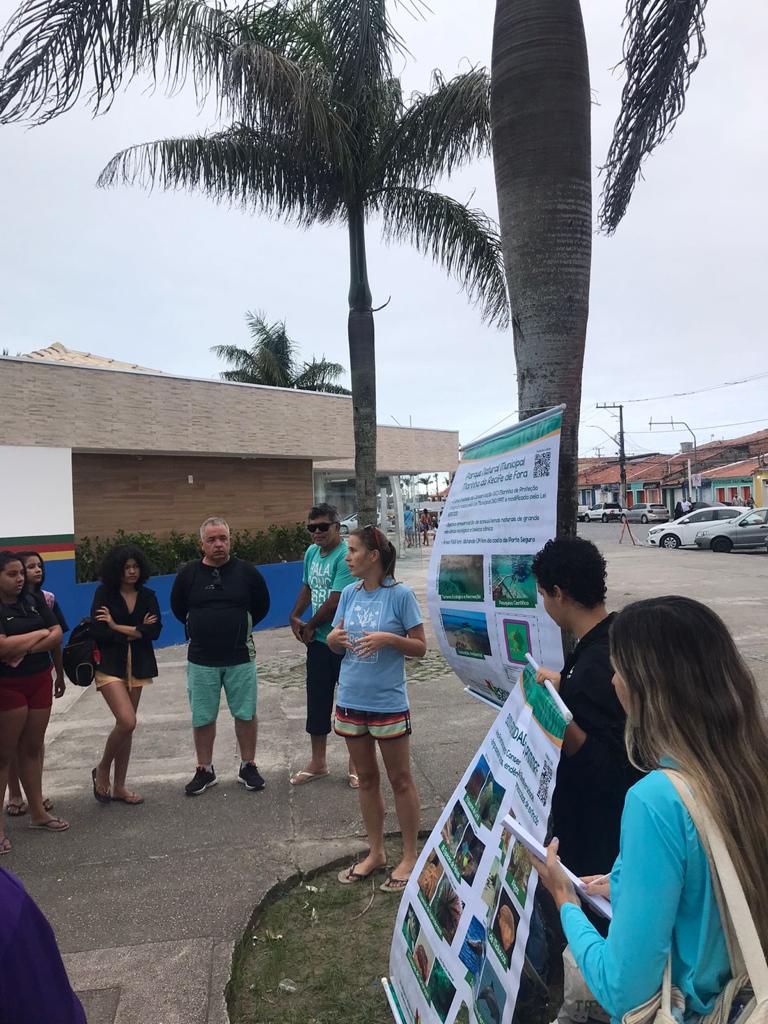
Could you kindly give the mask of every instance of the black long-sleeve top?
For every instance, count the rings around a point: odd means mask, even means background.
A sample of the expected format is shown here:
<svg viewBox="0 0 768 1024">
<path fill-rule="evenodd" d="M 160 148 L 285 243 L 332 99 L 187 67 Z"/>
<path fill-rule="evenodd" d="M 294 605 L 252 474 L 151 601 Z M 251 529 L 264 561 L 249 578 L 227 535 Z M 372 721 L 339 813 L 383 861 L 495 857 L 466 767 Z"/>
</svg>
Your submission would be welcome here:
<svg viewBox="0 0 768 1024">
<path fill-rule="evenodd" d="M 564 863 L 578 875 L 609 873 L 618 854 L 621 817 L 627 790 L 642 776 L 629 762 L 624 743 L 625 715 L 612 684 L 613 671 L 609 655 L 609 632 L 612 614 L 587 633 L 566 660 L 561 676 L 560 695 L 572 714 L 575 722 L 587 735 L 586 741 L 573 756 L 561 756 L 552 803 L 553 832 L 560 840 L 559 853 Z"/>
<path fill-rule="evenodd" d="M 210 566 L 201 560 L 188 563 L 179 570 L 171 592 L 171 607 L 176 618 L 185 623 L 189 640 L 188 660 L 194 664 L 222 667 L 247 663 L 255 658 L 252 635 L 253 627 L 267 615 L 270 605 L 269 593 L 263 576 L 253 565 L 239 558 L 231 558 L 221 566 Z"/>
<path fill-rule="evenodd" d="M 155 592 L 146 586 L 140 586 L 137 591 L 137 598 L 134 610 L 130 613 L 121 592 L 106 587 L 102 584 L 97 589 L 91 606 L 92 631 L 102 658 L 98 667 L 103 674 L 125 679 L 127 672 L 127 655 L 130 644 L 133 677 L 139 679 L 154 678 L 158 673 L 153 644 L 159 637 L 162 627 L 161 613 Z M 107 623 L 96 620 L 95 615 L 99 608 L 104 606 L 108 608 L 116 624 L 133 627 L 141 634 L 141 638 L 132 640 L 128 637 L 111 629 Z M 143 621 L 147 614 L 157 615 L 157 622 L 145 625 Z"/>
</svg>

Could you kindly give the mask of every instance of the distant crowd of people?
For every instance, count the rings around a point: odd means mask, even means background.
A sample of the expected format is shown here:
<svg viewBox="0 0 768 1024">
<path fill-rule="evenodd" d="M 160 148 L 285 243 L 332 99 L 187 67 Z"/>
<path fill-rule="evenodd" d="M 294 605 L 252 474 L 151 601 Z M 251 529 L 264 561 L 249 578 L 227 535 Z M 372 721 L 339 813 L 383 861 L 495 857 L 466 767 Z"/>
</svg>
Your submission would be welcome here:
<svg viewBox="0 0 768 1024">
<path fill-rule="evenodd" d="M 420 512 L 407 505 L 404 511 L 404 528 L 406 547 L 430 546 L 430 535 L 434 537 L 439 524 L 439 518 L 437 513 L 424 508 Z"/>
<path fill-rule="evenodd" d="M 562 1024 L 589 1019 L 618 1021 L 657 991 L 669 956 L 672 982 L 683 996 L 688 1024 L 712 1012 L 734 970 L 707 851 L 685 805 L 674 770 L 720 832 L 753 917 L 763 956 L 768 948 L 768 888 L 761 855 L 768 829 L 768 730 L 754 679 L 719 616 L 698 601 L 674 596 L 638 601 L 611 615 L 606 608 L 606 564 L 596 545 L 582 538 L 563 538 L 545 543 L 531 564 L 543 608 L 556 624 L 578 640 L 561 670 L 540 668 L 536 680 L 555 686 L 574 717 L 565 732 L 553 801 L 548 858 L 535 863 L 567 944 Z M 294 636 L 306 649 L 306 763 L 289 780 L 297 788 L 328 777 L 327 740 L 332 731 L 346 743 L 348 784 L 357 791 L 368 842 L 367 854 L 339 873 L 339 882 L 350 886 L 383 872 L 382 892 L 401 893 L 416 864 L 420 806 L 409 755 L 412 726 L 404 660 L 426 654 L 425 625 L 412 589 L 395 579 L 396 549 L 382 531 L 370 525 L 341 536 L 338 510 L 324 503 L 309 510 L 302 583 L 289 621 Z M 184 789 L 196 797 L 215 785 L 214 744 L 222 688 L 234 721 L 240 753 L 238 780 L 250 792 L 265 789 L 257 764 L 257 679 L 253 629 L 269 612 L 270 595 L 259 569 L 231 553 L 229 526 L 213 516 L 200 527 L 201 557 L 180 568 L 171 592 L 171 611 L 185 625 L 188 641 L 187 683 L 196 756 L 195 773 Z M 61 648 L 67 623 L 54 595 L 45 589 L 45 565 L 38 552 L 0 552 L 0 798 L 9 788 L 8 816 L 30 815 L 30 826 L 56 834 L 70 827 L 43 794 L 44 739 L 53 696 L 64 693 Z M 95 800 L 139 805 L 144 798 L 126 783 L 141 692 L 159 673 L 153 647 L 162 631 L 162 618 L 144 551 L 120 545 L 105 558 L 90 614 L 100 655 L 94 682 L 115 720 L 99 762 L 91 772 Z M 403 841 L 402 858 L 388 870 L 384 831 L 384 807 L 378 754 L 391 785 Z M 611 924 L 584 911 L 559 857 L 595 892 L 608 896 L 614 909 Z M 530 933 L 549 911 L 540 896 Z M 10 852 L 10 840 L 2 835 L 0 853 Z M 23 899 L 11 888 L 8 899 Z"/>
</svg>

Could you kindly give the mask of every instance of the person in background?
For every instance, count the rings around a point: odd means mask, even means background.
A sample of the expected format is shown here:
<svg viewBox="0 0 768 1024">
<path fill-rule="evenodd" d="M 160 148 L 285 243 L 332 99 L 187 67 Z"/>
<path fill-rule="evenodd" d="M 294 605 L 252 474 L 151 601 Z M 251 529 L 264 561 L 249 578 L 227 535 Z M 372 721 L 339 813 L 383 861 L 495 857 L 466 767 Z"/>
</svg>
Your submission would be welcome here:
<svg viewBox="0 0 768 1024">
<path fill-rule="evenodd" d="M 24 567 L 17 553 L 3 550 L 0 554 L 0 804 L 4 800 L 9 768 L 13 758 L 17 757 L 20 776 L 29 804 L 31 818 L 30 827 L 57 833 L 69 829 L 69 822 L 50 814 L 43 805 L 41 769 L 41 751 L 51 710 L 53 685 L 49 652 L 62 642 L 62 629 L 41 594 L 23 594 L 26 582 Z M 12 845 L 4 833 L 0 815 L 0 855 L 9 853 Z"/>
<path fill-rule="evenodd" d="M 291 775 L 290 784 L 296 786 L 306 784 L 329 774 L 326 757 L 327 737 L 330 732 L 335 690 L 343 657 L 328 647 L 327 639 L 343 588 L 354 581 L 346 562 L 347 544 L 340 534 L 338 510 L 330 504 L 320 504 L 309 509 L 307 528 L 313 542 L 305 552 L 302 585 L 290 618 L 291 627 L 296 639 L 306 646 L 306 682 L 307 704 L 306 732 L 310 735 L 311 756 L 306 768 Z M 350 760 L 347 779 L 351 788 L 358 788 L 358 777 Z M 306 623 L 301 617 L 311 603 L 312 615 Z"/>
<path fill-rule="evenodd" d="M 671 955 L 671 979 L 686 1001 L 680 1016 L 690 1023 L 709 1013 L 730 977 L 729 957 L 707 857 L 696 828 L 680 796 L 663 769 L 676 768 L 723 836 L 756 928 L 764 957 L 768 954 L 768 883 L 764 854 L 768 829 L 768 727 L 756 683 L 722 620 L 707 606 L 684 597 L 670 596 L 635 602 L 620 612 L 610 628 L 615 691 L 628 717 L 627 750 L 634 763 L 647 774 L 628 792 L 621 827 L 621 850 L 608 879 L 587 879 L 592 891 L 611 898 L 612 918 L 606 939 L 597 932 L 584 915 L 572 884 L 559 866 L 557 840 L 549 846 L 546 863 L 535 862 L 541 881 L 553 896 L 574 958 L 589 989 L 615 1022 L 659 991 L 666 962 Z"/>
<path fill-rule="evenodd" d="M 674 513 L 674 521 L 682 517 L 684 513 L 681 501 L 678 501 L 675 506 Z"/>
<path fill-rule="evenodd" d="M 115 723 L 107 739 L 101 761 L 92 771 L 93 795 L 98 802 L 107 803 L 114 801 L 132 805 L 144 803 L 143 798 L 125 786 L 140 698 L 144 687 L 158 675 L 153 645 L 162 630 L 161 614 L 155 592 L 145 585 L 152 572 L 147 557 L 138 546 L 120 545 L 107 552 L 100 569 L 100 584 L 95 593 L 90 613 L 93 623 L 92 632 L 99 648 L 101 660 L 95 675 L 95 684 L 114 717 Z M 114 778 L 110 779 L 114 765 Z"/>
<path fill-rule="evenodd" d="M 415 512 L 410 506 L 406 506 L 404 512 L 404 528 L 406 544 L 407 547 L 413 547 L 415 544 Z"/>
<path fill-rule="evenodd" d="M 429 546 L 429 540 L 430 520 L 428 511 L 425 507 L 422 511 L 419 518 L 419 530 L 422 546 Z"/>
<path fill-rule="evenodd" d="M 222 687 L 234 722 L 241 758 L 238 780 L 249 791 L 260 791 L 266 786 L 255 762 L 257 738 L 257 680 L 253 628 L 269 611 L 270 599 L 265 580 L 255 566 L 231 555 L 230 529 L 225 520 L 211 516 L 199 527 L 203 559 L 188 563 L 179 570 L 172 588 L 171 605 L 174 614 L 186 627 L 188 639 L 188 687 L 197 760 L 195 775 L 185 787 L 187 796 L 199 795 L 217 782 L 213 764 L 213 751 Z"/>
<path fill-rule="evenodd" d="M 64 635 L 69 628 L 53 592 L 43 589 L 45 578 L 45 563 L 39 552 L 29 550 L 17 553 L 24 566 L 26 579 L 25 592 L 33 594 L 41 594 L 54 614 Z M 8 782 L 8 801 L 5 812 L 12 817 L 22 816 L 27 813 L 28 805 L 22 794 L 16 759 L 14 759 L 9 769 Z M 58 699 L 64 695 L 66 688 L 66 680 L 63 667 L 61 643 L 50 651 L 54 670 L 54 697 Z M 53 808 L 53 801 L 44 797 L 43 804 L 45 810 L 50 812 Z M 41 748 L 41 776 L 44 768 L 44 744 Z"/>
<path fill-rule="evenodd" d="M 333 730 L 344 738 L 359 777 L 359 798 L 370 849 L 363 861 L 339 873 L 339 881 L 345 884 L 360 882 L 385 867 L 384 811 L 376 749 L 378 745 L 395 798 L 395 805 L 403 841 L 403 857 L 380 888 L 385 892 L 401 893 L 416 863 L 419 820 L 419 797 L 410 767 L 410 744 L 411 724 L 405 674 L 405 657 L 422 658 L 426 652 L 425 632 L 419 607 L 411 589 L 395 579 L 396 548 L 377 527 L 370 526 L 350 531 L 347 560 L 351 574 L 361 581 L 343 589 L 327 644 L 343 655 Z"/>
<path fill-rule="evenodd" d="M 0 868 L 0 1021 L 17 1024 L 87 1024 L 84 1010 L 70 983 L 50 924 L 16 877 Z"/>
</svg>

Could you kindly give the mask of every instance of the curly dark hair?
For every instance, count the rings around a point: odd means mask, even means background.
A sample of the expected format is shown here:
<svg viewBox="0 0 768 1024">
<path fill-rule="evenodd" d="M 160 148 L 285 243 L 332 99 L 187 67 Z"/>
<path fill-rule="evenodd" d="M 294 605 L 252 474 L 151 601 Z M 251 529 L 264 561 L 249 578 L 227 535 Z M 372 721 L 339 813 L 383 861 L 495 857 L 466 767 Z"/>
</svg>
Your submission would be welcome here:
<svg viewBox="0 0 768 1024">
<path fill-rule="evenodd" d="M 101 564 L 99 572 L 99 579 L 108 589 L 119 590 L 121 585 L 123 570 L 127 561 L 132 559 L 136 561 L 140 573 L 137 588 L 141 587 L 152 575 L 152 566 L 142 549 L 135 545 L 127 544 L 115 546 L 105 556 Z"/>
<path fill-rule="evenodd" d="M 547 594 L 552 595 L 556 585 L 574 601 L 590 610 L 603 603 L 606 597 L 606 562 L 597 547 L 590 541 L 575 537 L 564 537 L 548 541 L 533 559 L 532 571 L 539 585 Z"/>
</svg>

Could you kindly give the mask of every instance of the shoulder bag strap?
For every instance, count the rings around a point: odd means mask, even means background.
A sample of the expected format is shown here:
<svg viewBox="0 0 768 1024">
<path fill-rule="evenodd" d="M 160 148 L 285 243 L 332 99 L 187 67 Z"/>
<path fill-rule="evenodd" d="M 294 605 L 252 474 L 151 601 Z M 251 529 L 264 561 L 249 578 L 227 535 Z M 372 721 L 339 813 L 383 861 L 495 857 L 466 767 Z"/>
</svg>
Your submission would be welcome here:
<svg viewBox="0 0 768 1024">
<path fill-rule="evenodd" d="M 704 805 L 697 801 L 688 782 L 680 773 L 665 770 L 666 775 L 675 788 L 692 818 L 709 861 L 724 930 L 729 941 L 729 952 L 733 976 L 740 974 L 738 959 L 744 963 L 758 1003 L 768 999 L 768 965 L 745 895 L 721 832 Z M 734 953 L 739 953 L 738 958 L 734 959 Z"/>
</svg>

